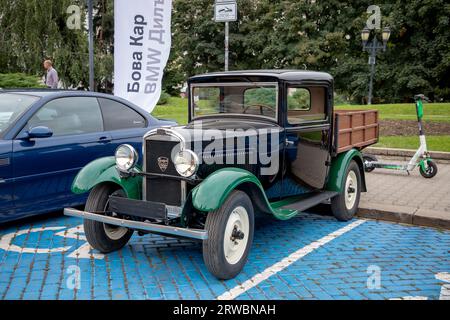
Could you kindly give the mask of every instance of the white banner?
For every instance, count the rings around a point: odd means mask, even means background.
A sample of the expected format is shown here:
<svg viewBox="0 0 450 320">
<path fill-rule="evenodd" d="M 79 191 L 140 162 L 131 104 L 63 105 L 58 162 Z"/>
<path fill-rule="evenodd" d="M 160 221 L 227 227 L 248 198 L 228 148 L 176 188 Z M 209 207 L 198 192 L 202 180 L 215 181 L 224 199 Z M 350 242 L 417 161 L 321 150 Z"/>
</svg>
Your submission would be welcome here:
<svg viewBox="0 0 450 320">
<path fill-rule="evenodd" d="M 161 95 L 163 73 L 169 57 L 171 45 L 171 20 L 172 0 L 115 0 L 115 49 L 114 94 L 125 99 L 129 100 L 149 112 L 153 111 Z"/>
</svg>

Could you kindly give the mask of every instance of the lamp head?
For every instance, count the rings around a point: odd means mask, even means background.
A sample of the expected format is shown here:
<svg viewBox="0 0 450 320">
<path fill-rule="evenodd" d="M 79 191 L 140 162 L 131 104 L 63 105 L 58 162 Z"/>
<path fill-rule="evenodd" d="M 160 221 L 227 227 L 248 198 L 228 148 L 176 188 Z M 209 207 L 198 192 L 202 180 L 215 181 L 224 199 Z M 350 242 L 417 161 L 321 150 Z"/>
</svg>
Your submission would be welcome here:
<svg viewBox="0 0 450 320">
<path fill-rule="evenodd" d="M 370 28 L 369 30 L 366 26 L 361 32 L 361 38 L 363 42 L 363 43 L 367 43 L 368 39 L 369 41 L 370 32 Z"/>
<path fill-rule="evenodd" d="M 384 43 L 387 43 L 389 40 L 391 35 L 391 31 L 389 27 L 385 27 L 382 32 L 382 38 Z"/>
</svg>

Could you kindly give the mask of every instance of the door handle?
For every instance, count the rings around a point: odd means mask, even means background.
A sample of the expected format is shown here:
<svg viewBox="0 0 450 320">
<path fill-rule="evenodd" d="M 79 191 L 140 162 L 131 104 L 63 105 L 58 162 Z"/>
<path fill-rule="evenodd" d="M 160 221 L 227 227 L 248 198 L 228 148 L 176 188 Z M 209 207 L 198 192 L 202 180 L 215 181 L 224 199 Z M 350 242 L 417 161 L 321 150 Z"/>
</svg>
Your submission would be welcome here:
<svg viewBox="0 0 450 320">
<path fill-rule="evenodd" d="M 288 139 L 285 140 L 285 146 L 287 147 L 296 145 L 295 144 L 295 142 L 293 141 L 291 141 Z"/>
<path fill-rule="evenodd" d="M 112 141 L 112 139 L 108 137 L 103 137 L 99 138 L 98 142 L 101 143 L 108 143 Z"/>
</svg>

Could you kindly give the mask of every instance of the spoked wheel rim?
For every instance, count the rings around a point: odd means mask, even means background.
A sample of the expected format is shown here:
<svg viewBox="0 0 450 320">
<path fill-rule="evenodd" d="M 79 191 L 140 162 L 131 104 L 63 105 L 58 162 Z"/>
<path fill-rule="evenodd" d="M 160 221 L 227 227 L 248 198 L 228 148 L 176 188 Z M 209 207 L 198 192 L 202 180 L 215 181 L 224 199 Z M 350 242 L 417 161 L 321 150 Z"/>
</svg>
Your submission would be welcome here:
<svg viewBox="0 0 450 320">
<path fill-rule="evenodd" d="M 357 198 L 358 182 L 356 173 L 354 171 L 350 171 L 347 177 L 345 191 L 345 200 L 346 208 L 349 210 L 353 209 L 354 206 Z"/>
<path fill-rule="evenodd" d="M 119 240 L 125 236 L 128 232 L 128 228 L 122 227 L 106 224 L 104 223 L 103 225 L 105 233 L 111 240 L 115 241 Z M 118 196 L 120 197 L 124 196 L 124 192 L 122 190 L 118 190 L 111 195 L 114 196 Z M 109 205 L 109 201 L 108 201 L 105 207 L 105 212 L 109 211 L 108 210 Z"/>
<path fill-rule="evenodd" d="M 232 265 L 237 264 L 241 260 L 245 253 L 249 239 L 250 225 L 248 214 L 247 210 L 241 206 L 234 209 L 230 215 L 225 229 L 224 242 L 224 251 L 225 257 L 228 263 Z"/>
</svg>

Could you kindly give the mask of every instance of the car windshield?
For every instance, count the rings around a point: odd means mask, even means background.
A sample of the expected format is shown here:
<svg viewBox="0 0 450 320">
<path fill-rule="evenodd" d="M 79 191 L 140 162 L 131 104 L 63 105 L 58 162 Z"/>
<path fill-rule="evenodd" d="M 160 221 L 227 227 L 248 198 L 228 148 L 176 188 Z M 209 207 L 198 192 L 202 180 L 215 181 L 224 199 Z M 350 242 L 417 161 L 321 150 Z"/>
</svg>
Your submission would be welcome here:
<svg viewBox="0 0 450 320">
<path fill-rule="evenodd" d="M 191 94 L 191 103 L 193 107 L 192 114 L 193 119 L 206 116 L 211 116 L 221 114 L 244 115 L 249 115 L 260 116 L 276 120 L 277 116 L 278 100 L 278 83 L 249 83 L 204 84 L 196 84 L 192 85 Z"/>
<path fill-rule="evenodd" d="M 0 95 L 0 136 L 8 129 L 10 125 L 20 117 L 24 111 L 25 111 L 35 102 L 39 99 L 38 97 L 18 94 L 5 93 Z"/>
</svg>

